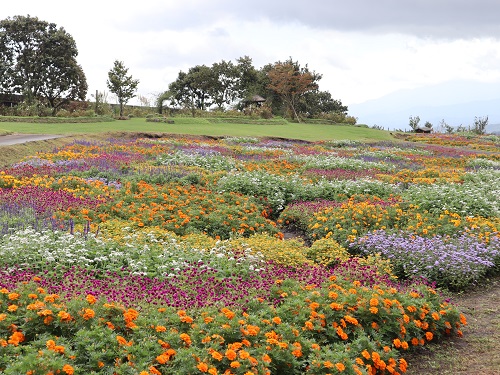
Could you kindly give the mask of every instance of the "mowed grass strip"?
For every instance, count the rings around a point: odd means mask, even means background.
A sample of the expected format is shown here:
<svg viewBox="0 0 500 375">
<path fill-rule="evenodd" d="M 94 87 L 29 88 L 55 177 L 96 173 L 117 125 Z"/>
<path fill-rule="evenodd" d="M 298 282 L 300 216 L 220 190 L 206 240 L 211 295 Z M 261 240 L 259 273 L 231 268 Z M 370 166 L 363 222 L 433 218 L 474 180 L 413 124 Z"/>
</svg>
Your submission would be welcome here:
<svg viewBox="0 0 500 375">
<path fill-rule="evenodd" d="M 269 124 L 262 124 L 261 119 L 257 124 L 225 123 L 216 123 L 203 118 L 173 117 L 174 124 L 147 122 L 145 118 L 134 118 L 126 120 L 90 123 L 30 123 L 2 122 L 0 134 L 10 133 L 53 134 L 73 135 L 94 133 L 117 132 L 133 132 L 200 135 L 213 136 L 242 136 L 265 137 L 275 137 L 313 141 L 346 139 L 364 141 L 370 141 L 393 140 L 392 135 L 386 131 L 357 126 L 332 125 L 324 124 L 309 124 L 282 122 L 277 124 L 271 120 Z"/>
</svg>

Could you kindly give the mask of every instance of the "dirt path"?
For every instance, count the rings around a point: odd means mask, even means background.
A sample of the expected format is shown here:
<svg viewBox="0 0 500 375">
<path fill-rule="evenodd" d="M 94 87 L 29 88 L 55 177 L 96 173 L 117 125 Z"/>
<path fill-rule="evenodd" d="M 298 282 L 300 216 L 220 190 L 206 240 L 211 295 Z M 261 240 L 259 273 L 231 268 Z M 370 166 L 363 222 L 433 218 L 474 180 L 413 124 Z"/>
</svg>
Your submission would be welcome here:
<svg viewBox="0 0 500 375">
<path fill-rule="evenodd" d="M 452 301 L 468 319 L 468 325 L 463 329 L 464 337 L 445 341 L 436 345 L 431 345 L 420 349 L 418 353 L 413 354 L 408 358 L 409 366 L 407 375 L 480 375 L 500 375 L 500 277 L 496 277 L 483 286 L 477 288 L 476 290 L 452 297 Z"/>
</svg>

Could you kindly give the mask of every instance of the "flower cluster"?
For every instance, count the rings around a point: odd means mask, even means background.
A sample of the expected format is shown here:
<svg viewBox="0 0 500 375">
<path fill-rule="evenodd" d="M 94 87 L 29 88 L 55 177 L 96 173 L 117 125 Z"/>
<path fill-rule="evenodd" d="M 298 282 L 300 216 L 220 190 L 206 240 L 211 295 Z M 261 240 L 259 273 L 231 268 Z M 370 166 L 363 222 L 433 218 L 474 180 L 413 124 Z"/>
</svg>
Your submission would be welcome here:
<svg viewBox="0 0 500 375">
<path fill-rule="evenodd" d="M 327 374 L 334 370 L 348 374 L 381 374 L 387 371 L 393 374 L 403 374 L 408 364 L 399 355 L 412 346 L 420 346 L 444 336 L 461 333 L 461 328 L 467 321 L 451 304 L 439 301 L 433 289 L 422 285 L 407 291 L 399 291 L 392 287 L 364 286 L 358 281 L 347 281 L 332 276 L 320 284 L 305 284 L 291 280 L 276 279 L 272 292 L 275 303 L 253 298 L 244 308 L 206 308 L 201 313 L 190 309 L 163 307 L 141 311 L 116 303 L 109 303 L 90 294 L 68 300 L 55 293 L 49 293 L 38 284 L 41 280 L 37 277 L 16 289 L 0 289 L 0 339 L 4 355 L 0 360 L 0 371 L 7 373 L 61 373 L 65 374 L 88 373 L 186 374 L 199 373 L 222 374 L 263 374 L 282 373 Z"/>
<path fill-rule="evenodd" d="M 0 355 L 0 372 L 8 374 L 229 374 L 403 374 L 406 368 L 405 351 L 451 335 L 460 335 L 466 319 L 433 288 L 462 289 L 500 271 L 499 139 L 480 137 L 407 135 L 410 142 L 382 142 L 367 144 L 350 141 L 309 142 L 241 137 L 216 139 L 176 137 L 149 139 L 112 139 L 101 143 L 79 141 L 49 153 L 42 153 L 0 171 Z M 304 238 L 283 239 L 293 231 Z"/>
</svg>

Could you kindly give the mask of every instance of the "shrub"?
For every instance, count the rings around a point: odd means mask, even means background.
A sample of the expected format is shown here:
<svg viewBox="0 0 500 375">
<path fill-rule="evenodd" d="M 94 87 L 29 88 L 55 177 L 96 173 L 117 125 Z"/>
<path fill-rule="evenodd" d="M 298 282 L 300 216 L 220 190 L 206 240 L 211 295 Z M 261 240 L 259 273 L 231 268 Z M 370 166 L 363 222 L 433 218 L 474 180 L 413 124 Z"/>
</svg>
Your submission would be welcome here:
<svg viewBox="0 0 500 375">
<path fill-rule="evenodd" d="M 241 250 L 249 249 L 254 254 L 262 255 L 267 260 L 278 264 L 295 267 L 298 267 L 305 264 L 313 264 L 306 256 L 304 244 L 301 240 L 297 239 L 283 240 L 265 233 L 260 234 L 256 234 L 244 239 L 234 239 L 230 241 L 230 245 L 236 249 Z"/>
<path fill-rule="evenodd" d="M 485 134 L 486 127 L 488 126 L 488 116 L 484 117 L 475 117 L 475 118 L 472 130 L 473 133 L 481 135 Z"/>
<path fill-rule="evenodd" d="M 307 249 L 306 253 L 306 257 L 311 260 L 318 264 L 325 266 L 333 266 L 349 259 L 349 252 L 336 241 L 330 238 L 324 238 L 313 242 L 310 248 Z"/>
</svg>

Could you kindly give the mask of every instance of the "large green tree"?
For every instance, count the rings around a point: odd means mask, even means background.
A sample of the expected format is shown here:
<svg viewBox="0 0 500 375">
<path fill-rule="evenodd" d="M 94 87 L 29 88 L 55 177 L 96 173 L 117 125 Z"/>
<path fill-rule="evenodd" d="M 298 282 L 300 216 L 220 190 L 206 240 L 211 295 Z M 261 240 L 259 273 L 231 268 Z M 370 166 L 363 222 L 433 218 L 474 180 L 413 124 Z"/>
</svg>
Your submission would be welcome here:
<svg viewBox="0 0 500 375">
<path fill-rule="evenodd" d="M 233 104 L 240 96 L 240 80 L 238 68 L 230 61 L 221 60 L 223 61 L 213 64 L 211 68 L 213 83 L 209 89 L 209 93 L 217 107 L 222 111 L 227 106 Z"/>
<path fill-rule="evenodd" d="M 312 118 L 317 117 L 323 114 L 335 113 L 339 113 L 347 115 L 348 107 L 343 105 L 341 101 L 332 98 L 330 92 L 326 91 L 313 90 L 304 94 L 298 102 L 297 107 L 298 112 L 304 114 Z"/>
<path fill-rule="evenodd" d="M 211 68 L 204 65 L 197 65 L 197 66 L 190 68 L 187 73 L 180 71 L 176 80 L 169 85 L 169 93 L 164 96 L 169 98 L 174 106 L 177 106 L 182 108 L 191 110 L 193 118 L 196 110 L 205 110 L 211 106 L 213 100 L 210 94 L 214 91 L 214 87 L 217 85 L 215 77 Z"/>
<path fill-rule="evenodd" d="M 54 23 L 51 23 L 29 16 L 16 16 L 0 21 L 0 88 L 4 93 L 21 94 L 30 105 L 36 100 L 42 100 L 51 107 L 54 113 L 62 105 L 71 100 L 79 99 L 84 101 L 87 90 L 86 78 L 83 70 L 76 60 L 78 52 L 75 42 L 71 35 L 62 28 L 58 28 Z"/>
<path fill-rule="evenodd" d="M 123 108 L 126 103 L 135 96 L 139 82 L 139 80 L 135 79 L 130 75 L 128 75 L 128 69 L 124 65 L 122 61 L 115 60 L 113 67 L 108 73 L 107 86 L 110 91 L 116 95 L 120 106 L 120 117 L 123 117 Z"/>
</svg>

